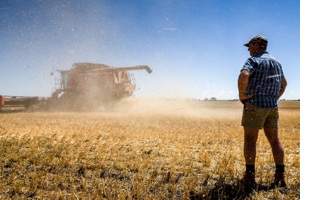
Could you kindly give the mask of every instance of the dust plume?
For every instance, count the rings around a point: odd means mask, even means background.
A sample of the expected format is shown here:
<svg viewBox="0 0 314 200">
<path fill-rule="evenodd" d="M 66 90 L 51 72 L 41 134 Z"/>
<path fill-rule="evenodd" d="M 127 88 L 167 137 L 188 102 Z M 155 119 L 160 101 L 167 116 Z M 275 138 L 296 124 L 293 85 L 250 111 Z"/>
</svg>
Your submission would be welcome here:
<svg viewBox="0 0 314 200">
<path fill-rule="evenodd" d="M 224 117 L 228 116 L 233 117 L 241 114 L 241 103 L 229 101 L 223 102 L 200 101 L 194 100 L 173 99 L 153 98 L 127 98 L 110 105 L 110 106 L 104 108 L 99 109 L 99 112 L 108 112 L 132 116 L 154 116 L 179 117 L 177 116 L 196 118 L 203 118 Z"/>
</svg>

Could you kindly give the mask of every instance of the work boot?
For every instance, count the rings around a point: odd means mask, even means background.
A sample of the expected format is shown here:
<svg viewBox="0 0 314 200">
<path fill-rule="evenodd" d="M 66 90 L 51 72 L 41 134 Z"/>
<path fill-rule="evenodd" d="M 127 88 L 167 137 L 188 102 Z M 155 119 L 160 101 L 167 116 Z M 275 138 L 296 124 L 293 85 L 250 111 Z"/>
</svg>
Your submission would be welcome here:
<svg viewBox="0 0 314 200">
<path fill-rule="evenodd" d="M 285 180 L 285 174 L 283 173 L 275 173 L 274 178 L 274 183 L 271 185 L 275 187 L 277 186 L 278 187 L 287 187 Z"/>
<path fill-rule="evenodd" d="M 249 192 L 256 188 L 255 175 L 253 172 L 245 172 L 243 176 L 242 182 L 245 188 L 245 190 Z"/>
</svg>

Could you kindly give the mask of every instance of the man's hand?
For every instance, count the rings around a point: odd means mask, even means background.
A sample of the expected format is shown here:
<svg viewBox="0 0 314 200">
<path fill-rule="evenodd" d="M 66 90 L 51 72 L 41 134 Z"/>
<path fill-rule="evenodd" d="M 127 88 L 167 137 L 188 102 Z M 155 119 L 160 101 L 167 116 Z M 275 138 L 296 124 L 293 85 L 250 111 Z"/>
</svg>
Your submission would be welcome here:
<svg viewBox="0 0 314 200">
<path fill-rule="evenodd" d="M 243 94 L 241 95 L 239 95 L 239 99 L 242 104 L 244 104 L 246 99 L 248 99 L 252 97 L 253 95 L 254 94 L 246 96 Z"/>
</svg>

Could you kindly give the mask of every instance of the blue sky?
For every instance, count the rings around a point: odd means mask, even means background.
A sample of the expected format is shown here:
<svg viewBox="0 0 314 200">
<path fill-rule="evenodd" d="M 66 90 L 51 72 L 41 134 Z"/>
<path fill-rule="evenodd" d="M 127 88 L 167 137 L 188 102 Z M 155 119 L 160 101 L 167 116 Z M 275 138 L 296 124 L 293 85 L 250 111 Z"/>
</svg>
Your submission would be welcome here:
<svg viewBox="0 0 314 200">
<path fill-rule="evenodd" d="M 1 84 L 0 93 L 6 95 L 39 96 L 50 96 L 55 81 L 59 74 L 49 75 L 53 70 L 62 69 L 70 69 L 74 62 L 92 62 L 105 64 L 115 67 L 138 65 L 149 65 L 153 70 L 153 74 L 148 74 L 144 71 L 131 71 L 135 76 L 138 89 L 134 94 L 135 97 L 194 98 L 199 99 L 215 97 L 219 99 L 234 99 L 238 98 L 237 87 L 237 79 L 241 68 L 245 61 L 249 57 L 249 53 L 243 45 L 256 35 L 264 35 L 269 40 L 268 51 L 282 64 L 288 84 L 286 92 L 282 98 L 289 99 L 300 99 L 300 1 L 286 0 L 201 0 L 197 1 L 187 0 L 92 0 L 88 1 L 78 0 L 49 1 L 45 0 L 1 0 L 0 5 L 0 65 L 1 71 L 0 76 Z"/>
</svg>

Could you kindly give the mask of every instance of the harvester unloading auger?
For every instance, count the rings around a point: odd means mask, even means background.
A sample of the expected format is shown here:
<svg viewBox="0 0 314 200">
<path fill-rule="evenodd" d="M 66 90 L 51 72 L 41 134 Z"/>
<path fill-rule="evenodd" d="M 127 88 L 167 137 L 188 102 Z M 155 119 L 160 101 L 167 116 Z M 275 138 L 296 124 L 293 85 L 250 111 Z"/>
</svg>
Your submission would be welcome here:
<svg viewBox="0 0 314 200">
<path fill-rule="evenodd" d="M 148 65 L 142 65 L 127 67 L 120 67 L 116 68 L 108 66 L 108 65 L 92 63 L 74 63 L 71 70 L 59 70 L 60 74 L 60 79 L 56 79 L 54 90 L 51 97 L 42 101 L 34 101 L 28 108 L 35 108 L 50 110 L 89 110 L 104 106 L 105 107 L 121 99 L 132 95 L 136 88 L 134 76 L 127 71 L 132 70 L 145 70 L 149 73 L 153 72 Z M 4 99 L 3 96 L 0 100 L 5 102 L 0 103 L 0 107 L 4 107 L 13 103 L 15 104 L 19 101 L 24 102 L 25 98 Z"/>
</svg>

